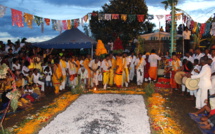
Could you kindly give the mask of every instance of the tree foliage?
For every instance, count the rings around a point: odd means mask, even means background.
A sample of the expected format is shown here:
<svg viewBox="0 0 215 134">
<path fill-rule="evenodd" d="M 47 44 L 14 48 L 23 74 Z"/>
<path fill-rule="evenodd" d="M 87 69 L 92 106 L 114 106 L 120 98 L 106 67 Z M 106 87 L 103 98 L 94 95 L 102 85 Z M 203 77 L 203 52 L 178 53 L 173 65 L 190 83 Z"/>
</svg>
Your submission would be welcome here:
<svg viewBox="0 0 215 134">
<path fill-rule="evenodd" d="M 100 39 L 106 43 L 110 40 L 114 40 L 118 37 L 122 38 L 123 44 L 128 43 L 128 41 L 135 37 L 140 33 L 143 33 L 145 29 L 146 28 L 144 23 L 143 22 L 139 22 L 136 20 L 131 22 L 127 19 L 126 21 L 120 20 L 122 19 L 116 20 L 107 21 L 105 20 L 98 20 L 98 16 L 92 16 L 90 23 L 90 27 L 92 34 L 96 40 Z M 102 10 L 100 11 L 94 11 L 94 13 L 98 13 L 117 14 L 142 14 L 147 15 L 148 10 L 147 5 L 146 5 L 144 0 L 110 0 L 109 4 L 106 4 L 102 6 Z"/>
</svg>

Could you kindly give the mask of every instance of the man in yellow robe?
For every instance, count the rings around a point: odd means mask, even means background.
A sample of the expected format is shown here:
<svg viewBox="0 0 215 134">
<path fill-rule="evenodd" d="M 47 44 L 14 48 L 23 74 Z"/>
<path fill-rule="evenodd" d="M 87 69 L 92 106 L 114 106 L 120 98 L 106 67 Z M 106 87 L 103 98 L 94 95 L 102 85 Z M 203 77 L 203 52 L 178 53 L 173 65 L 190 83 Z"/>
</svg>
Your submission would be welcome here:
<svg viewBox="0 0 215 134">
<path fill-rule="evenodd" d="M 110 78 L 109 85 L 112 86 L 113 86 L 114 82 L 114 72 L 116 68 L 116 60 L 114 56 L 112 55 L 114 54 L 110 54 L 110 60 L 112 64 L 112 66 L 110 70 Z"/>
<path fill-rule="evenodd" d="M 91 59 L 90 55 L 87 55 L 87 56 L 83 62 L 83 65 L 84 67 L 88 72 L 87 87 L 90 88 L 91 82 L 91 72 L 90 74 L 91 71 L 89 67 L 89 62 L 90 64 Z"/>
<path fill-rule="evenodd" d="M 122 57 L 119 53 L 116 58 L 116 69 L 114 78 L 114 82 L 118 88 L 121 88 L 122 86 L 122 78 L 123 66 L 123 62 Z"/>
</svg>

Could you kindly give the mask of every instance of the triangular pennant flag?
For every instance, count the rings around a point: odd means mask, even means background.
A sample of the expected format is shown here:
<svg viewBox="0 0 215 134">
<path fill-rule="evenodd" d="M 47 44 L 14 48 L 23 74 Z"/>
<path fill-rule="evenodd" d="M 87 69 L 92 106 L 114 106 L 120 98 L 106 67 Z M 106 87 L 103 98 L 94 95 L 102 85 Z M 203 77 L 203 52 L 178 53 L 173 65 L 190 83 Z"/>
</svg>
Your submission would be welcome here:
<svg viewBox="0 0 215 134">
<path fill-rule="evenodd" d="M 4 16 L 6 12 L 6 7 L 2 5 L 0 5 L 0 18 Z"/>
<path fill-rule="evenodd" d="M 156 15 L 156 16 L 158 19 L 159 20 L 164 18 L 164 15 Z"/>
<path fill-rule="evenodd" d="M 44 22 L 45 20 L 46 25 L 50 25 L 50 19 L 48 18 L 44 18 Z"/>
<path fill-rule="evenodd" d="M 22 18 L 22 12 L 14 9 L 11 9 L 12 17 L 12 24 L 13 26 L 16 25 L 19 27 L 23 27 L 24 26 Z"/>
<path fill-rule="evenodd" d="M 33 15 L 26 13 L 24 13 L 24 21 L 28 24 L 26 25 L 30 28 L 32 28 L 33 19 Z"/>
<path fill-rule="evenodd" d="M 105 14 L 105 20 L 109 20 L 107 21 L 111 20 L 111 14 Z"/>
<path fill-rule="evenodd" d="M 121 20 L 126 21 L 127 19 L 127 14 L 121 14 Z"/>
<path fill-rule="evenodd" d="M 144 22 L 144 15 L 137 15 L 137 18 L 138 22 Z"/>
</svg>

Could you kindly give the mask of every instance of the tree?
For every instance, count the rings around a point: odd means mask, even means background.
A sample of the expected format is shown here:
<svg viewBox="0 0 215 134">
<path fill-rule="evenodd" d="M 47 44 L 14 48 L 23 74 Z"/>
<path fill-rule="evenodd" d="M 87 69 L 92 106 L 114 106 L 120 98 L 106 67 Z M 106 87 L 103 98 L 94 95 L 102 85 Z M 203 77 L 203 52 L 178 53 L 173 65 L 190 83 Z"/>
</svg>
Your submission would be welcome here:
<svg viewBox="0 0 215 134">
<path fill-rule="evenodd" d="M 172 55 L 172 52 L 176 51 L 176 27 L 175 14 L 176 12 L 174 11 L 180 11 L 180 9 L 178 9 L 175 7 L 178 3 L 178 0 L 168 0 L 161 2 L 161 3 L 165 5 L 166 6 L 164 6 L 167 11 L 168 7 L 172 7 L 170 8 L 171 10 L 171 46 L 170 51 Z"/>
<path fill-rule="evenodd" d="M 126 22 L 120 19 L 116 20 L 105 21 L 107 20 L 98 20 L 98 16 L 92 16 L 90 23 L 90 27 L 92 34 L 96 40 L 100 39 L 104 42 L 108 42 L 110 40 L 115 40 L 118 36 L 122 39 L 124 46 L 130 40 L 138 35 L 145 30 L 145 24 L 142 22 L 138 22 L 137 20 L 130 22 L 127 18 Z M 110 4 L 104 4 L 104 6 L 102 6 L 102 10 L 98 12 L 94 10 L 94 13 L 99 13 L 118 14 L 128 14 L 126 15 L 133 14 L 142 14 L 147 15 L 148 8 L 147 7 L 144 0 L 110 0 Z"/>
</svg>

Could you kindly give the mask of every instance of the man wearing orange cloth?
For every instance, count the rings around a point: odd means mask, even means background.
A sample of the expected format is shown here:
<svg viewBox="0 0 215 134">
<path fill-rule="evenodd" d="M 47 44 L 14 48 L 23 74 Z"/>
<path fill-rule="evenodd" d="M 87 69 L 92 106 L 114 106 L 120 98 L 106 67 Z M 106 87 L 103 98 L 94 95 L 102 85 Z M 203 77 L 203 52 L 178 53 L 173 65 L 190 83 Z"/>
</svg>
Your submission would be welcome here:
<svg viewBox="0 0 215 134">
<path fill-rule="evenodd" d="M 150 63 L 149 74 L 150 79 L 156 81 L 157 79 L 157 61 L 162 59 L 160 58 L 162 57 L 159 57 L 156 53 L 155 55 L 155 51 L 153 48 L 151 51 L 151 55 L 149 56 L 148 61 Z"/>
<path fill-rule="evenodd" d="M 123 66 L 123 62 L 122 57 L 119 53 L 119 55 L 117 55 L 116 60 L 116 69 L 114 79 L 114 83 L 117 85 L 115 86 L 119 88 L 122 87 L 122 78 Z"/>
<path fill-rule="evenodd" d="M 174 77 L 177 71 L 180 71 L 182 68 L 182 61 L 181 63 L 180 58 L 179 60 L 174 52 L 172 55 L 172 60 L 171 58 L 169 64 L 171 72 L 170 80 L 170 84 L 172 89 L 171 92 L 173 92 L 173 89 L 176 89 L 176 91 L 178 86 L 174 79 Z"/>
<path fill-rule="evenodd" d="M 62 80 L 62 75 L 63 77 L 61 67 L 59 63 L 59 59 L 55 59 L 53 68 L 53 72 L 52 79 L 53 85 L 55 89 L 55 94 L 59 94 L 60 87 Z"/>
</svg>

